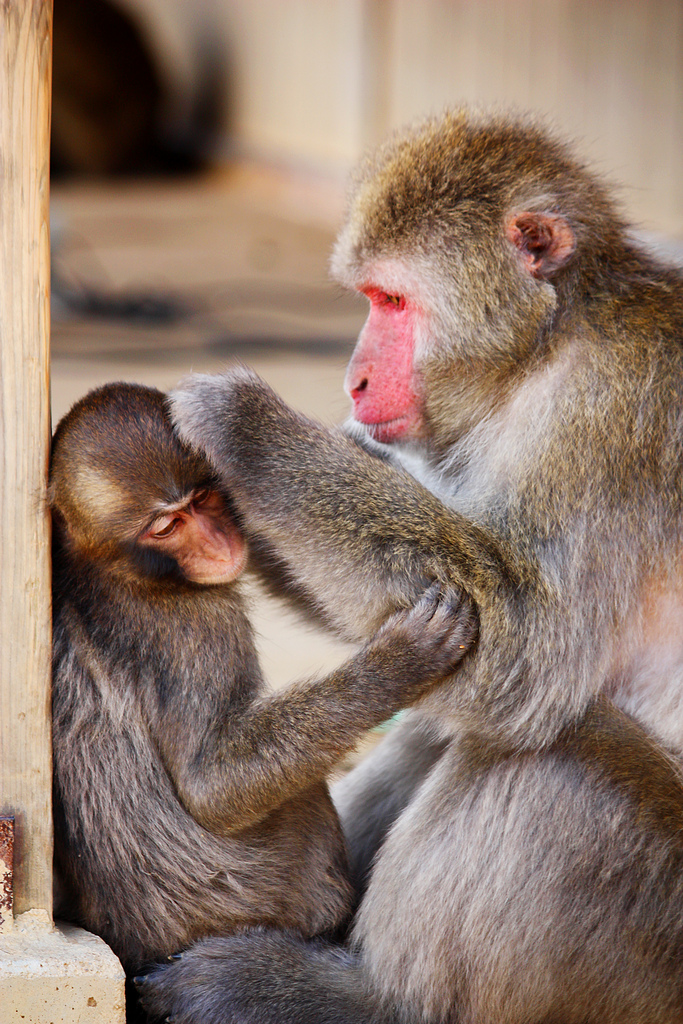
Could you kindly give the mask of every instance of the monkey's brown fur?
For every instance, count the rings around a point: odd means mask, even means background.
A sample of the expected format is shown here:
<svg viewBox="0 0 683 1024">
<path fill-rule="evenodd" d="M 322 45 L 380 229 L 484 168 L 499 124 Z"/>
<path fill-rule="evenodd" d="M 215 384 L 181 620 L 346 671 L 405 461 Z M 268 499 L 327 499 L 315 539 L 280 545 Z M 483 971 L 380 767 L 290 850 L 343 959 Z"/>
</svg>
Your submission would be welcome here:
<svg viewBox="0 0 683 1024">
<path fill-rule="evenodd" d="M 372 309 L 346 378 L 356 413 L 351 432 L 382 459 L 372 459 L 346 439 L 292 414 L 261 382 L 244 372 L 187 382 L 173 400 L 182 436 L 207 450 L 261 548 L 276 555 L 340 630 L 361 637 L 391 608 L 414 597 L 430 577 L 459 583 L 476 599 L 482 620 L 479 646 L 449 684 L 431 692 L 379 749 L 335 792 L 358 879 L 370 877 L 354 930 L 355 953 L 347 957 L 273 933 L 196 946 L 183 962 L 159 973 L 145 991 L 180 1024 L 391 1021 L 478 1024 L 668 1024 L 683 1021 L 683 799 L 677 758 L 683 751 L 683 282 L 679 269 L 662 264 L 634 244 L 605 187 L 562 145 L 534 124 L 457 112 L 396 137 L 360 168 L 332 263 L 336 277 L 369 295 Z M 399 344 L 406 346 L 406 381 L 385 373 L 391 400 L 370 393 Z M 409 412 L 408 428 L 381 412 L 383 403 Z M 433 494 L 399 470 L 407 467 Z"/>
<path fill-rule="evenodd" d="M 87 395 L 61 422 L 54 437 L 50 484 L 54 523 L 54 741 L 56 856 L 72 900 L 67 912 L 107 940 L 130 972 L 146 961 L 179 951 L 195 939 L 258 923 L 291 927 L 308 936 L 336 928 L 348 914 L 351 898 L 344 840 L 323 776 L 364 730 L 416 698 L 462 656 L 470 642 L 474 619 L 467 605 L 457 614 L 451 599 L 429 594 L 409 613 L 396 618 L 370 643 L 330 676 L 270 695 L 265 690 L 239 584 L 202 586 L 185 579 L 177 562 L 143 546 L 140 538 L 152 518 L 181 504 L 199 488 L 216 487 L 213 473 L 203 458 L 183 447 L 171 432 L 162 393 L 133 385 L 111 385 Z"/>
</svg>

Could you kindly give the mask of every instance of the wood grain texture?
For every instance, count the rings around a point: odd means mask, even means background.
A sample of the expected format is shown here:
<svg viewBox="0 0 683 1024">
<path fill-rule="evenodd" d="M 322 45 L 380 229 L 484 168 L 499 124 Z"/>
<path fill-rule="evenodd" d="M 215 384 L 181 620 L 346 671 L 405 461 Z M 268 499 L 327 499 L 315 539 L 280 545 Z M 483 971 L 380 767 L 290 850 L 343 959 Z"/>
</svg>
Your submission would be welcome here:
<svg viewBox="0 0 683 1024">
<path fill-rule="evenodd" d="M 52 881 L 50 686 L 50 595 L 49 524 L 45 499 L 49 439 L 49 142 L 52 0 L 0 0 L 0 559 L 0 812 L 16 815 L 14 914 L 33 909 L 52 910 Z"/>
</svg>

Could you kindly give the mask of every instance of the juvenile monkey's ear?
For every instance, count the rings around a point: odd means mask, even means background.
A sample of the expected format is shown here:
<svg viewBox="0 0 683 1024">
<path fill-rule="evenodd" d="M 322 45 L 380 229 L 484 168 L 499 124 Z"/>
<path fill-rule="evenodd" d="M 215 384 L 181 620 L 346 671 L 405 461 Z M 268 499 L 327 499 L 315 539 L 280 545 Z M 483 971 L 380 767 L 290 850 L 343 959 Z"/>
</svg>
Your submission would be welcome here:
<svg viewBox="0 0 683 1024">
<path fill-rule="evenodd" d="M 523 211 L 509 214 L 505 222 L 505 232 L 508 239 L 515 247 L 528 271 L 536 278 L 547 279 L 553 276 L 570 258 L 576 247 L 576 238 L 573 230 L 565 218 L 557 214 L 541 212 Z"/>
</svg>

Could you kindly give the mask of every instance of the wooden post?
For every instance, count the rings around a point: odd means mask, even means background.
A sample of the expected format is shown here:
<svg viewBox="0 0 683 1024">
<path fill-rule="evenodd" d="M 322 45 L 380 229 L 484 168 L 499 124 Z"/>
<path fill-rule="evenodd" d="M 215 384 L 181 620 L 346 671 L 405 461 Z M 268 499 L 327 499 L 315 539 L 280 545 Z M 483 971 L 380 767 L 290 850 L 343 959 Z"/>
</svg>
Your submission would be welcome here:
<svg viewBox="0 0 683 1024">
<path fill-rule="evenodd" d="M 51 710 L 50 705 L 51 632 L 49 534 L 46 488 L 50 437 L 49 392 L 49 149 L 52 0 L 0 0 L 0 816 L 5 817 L 2 849 L 3 921 L 0 930 L 0 1017 L 5 1020 L 52 1024 L 89 1020 L 90 1024 L 125 1024 L 124 974 L 118 960 L 100 939 L 70 925 L 52 929 Z M 16 922 L 5 916 L 13 901 Z"/>
<path fill-rule="evenodd" d="M 0 5 L 0 813 L 15 816 L 14 877 L 14 914 L 32 909 L 52 913 L 51 739 L 50 728 L 50 651 L 51 647 L 49 525 L 46 503 L 46 477 L 50 436 L 49 389 L 49 148 L 52 0 L 4 0 Z"/>
</svg>

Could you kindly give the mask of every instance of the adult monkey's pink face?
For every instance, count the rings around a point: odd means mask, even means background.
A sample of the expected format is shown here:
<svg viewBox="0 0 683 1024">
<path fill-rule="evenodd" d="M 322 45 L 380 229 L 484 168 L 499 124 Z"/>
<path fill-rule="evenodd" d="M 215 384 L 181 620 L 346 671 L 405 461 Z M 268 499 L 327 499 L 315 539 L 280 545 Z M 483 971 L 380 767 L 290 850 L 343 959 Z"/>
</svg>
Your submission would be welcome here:
<svg viewBox="0 0 683 1024">
<path fill-rule="evenodd" d="M 549 171 L 547 145 L 541 157 L 535 133 L 511 132 L 505 124 L 484 132 L 463 113 L 456 112 L 440 126 L 431 122 L 387 144 L 359 166 L 331 263 L 332 274 L 340 283 L 365 295 L 371 307 L 347 370 L 345 388 L 353 403 L 353 419 L 376 441 L 441 451 L 491 410 L 497 396 L 538 356 L 538 340 L 554 314 L 559 276 L 577 249 L 576 225 L 581 225 L 586 210 L 579 185 L 574 209 L 563 213 L 563 196 L 555 195 L 546 178 L 554 182 L 569 158 L 560 146 Z"/>
<path fill-rule="evenodd" d="M 360 289 L 370 301 L 370 310 L 349 365 L 345 381 L 345 389 L 352 401 L 354 418 L 366 426 L 368 434 L 377 442 L 388 443 L 412 437 L 418 434 L 422 419 L 421 406 L 415 381 L 414 360 L 417 326 L 422 315 L 416 304 L 403 294 L 389 293 L 371 282 Z"/>
<path fill-rule="evenodd" d="M 487 321 L 491 316 L 483 281 L 475 289 L 468 283 L 472 273 L 467 261 L 476 265 L 478 261 L 465 251 L 451 257 L 455 266 L 461 268 L 460 280 L 445 286 L 439 283 L 439 268 L 435 265 L 429 278 L 422 259 L 395 256 L 370 262 L 352 284 L 370 300 L 370 310 L 346 372 L 345 389 L 353 403 L 353 416 L 374 440 L 385 444 L 422 440 L 435 428 L 432 420 L 427 427 L 425 402 L 429 395 L 425 374 L 431 379 L 435 366 L 439 377 L 457 374 L 452 383 L 463 387 L 463 376 L 479 357 L 484 373 L 491 362 L 486 345 Z M 534 322 L 534 293 L 547 296 L 547 283 L 572 255 L 575 247 L 574 233 L 564 218 L 544 211 L 510 211 L 499 226 L 498 237 L 489 242 L 493 267 L 499 276 L 492 287 L 498 294 L 515 296 L 519 316 L 529 324 Z M 497 354 L 498 370 L 511 360 L 513 339 L 511 331 L 508 359 Z M 504 315 L 497 316 L 498 328 L 505 333 Z M 459 348 L 459 366 L 455 365 L 456 348 Z"/>
</svg>

